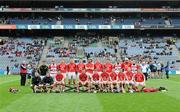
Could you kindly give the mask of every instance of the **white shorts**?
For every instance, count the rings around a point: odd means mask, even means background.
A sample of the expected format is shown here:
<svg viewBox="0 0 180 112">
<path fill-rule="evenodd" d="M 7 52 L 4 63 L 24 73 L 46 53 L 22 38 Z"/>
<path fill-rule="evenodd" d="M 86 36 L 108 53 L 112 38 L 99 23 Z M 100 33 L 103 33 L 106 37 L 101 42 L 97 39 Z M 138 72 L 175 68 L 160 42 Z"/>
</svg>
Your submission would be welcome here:
<svg viewBox="0 0 180 112">
<path fill-rule="evenodd" d="M 74 72 L 68 72 L 68 79 L 76 79 L 76 73 Z"/>
<path fill-rule="evenodd" d="M 115 71 L 116 74 L 120 73 L 118 72 L 120 71 Z"/>
<path fill-rule="evenodd" d="M 40 76 L 41 80 L 44 80 L 42 79 L 46 76 Z"/>
<path fill-rule="evenodd" d="M 135 82 L 135 85 L 138 86 L 145 86 L 145 83 L 143 82 Z"/>
<path fill-rule="evenodd" d="M 78 72 L 77 74 L 78 78 L 80 74 L 83 74 Z"/>
<path fill-rule="evenodd" d="M 104 84 L 109 84 L 109 81 L 102 81 L 99 83 Z"/>
<path fill-rule="evenodd" d="M 113 81 L 110 81 L 110 84 L 117 84 L 117 80 Z"/>
<path fill-rule="evenodd" d="M 65 80 L 66 78 L 66 73 L 62 73 L 62 74 L 64 77 Z"/>
<path fill-rule="evenodd" d="M 134 85 L 134 81 L 125 81 L 125 84 L 129 84 Z"/>
<path fill-rule="evenodd" d="M 102 72 L 97 72 L 99 76 L 100 74 L 101 76 Z"/>
<path fill-rule="evenodd" d="M 50 74 L 50 75 L 53 79 L 54 80 L 55 79 L 55 75 L 57 74 Z"/>
<path fill-rule="evenodd" d="M 88 77 L 88 78 L 92 78 L 93 73 L 86 72 L 86 73 Z"/>
<path fill-rule="evenodd" d="M 123 84 L 125 84 L 125 80 L 123 81 L 118 81 L 118 83 Z"/>
<path fill-rule="evenodd" d="M 91 81 L 91 84 L 95 84 L 95 85 L 99 84 L 99 81 Z"/>
</svg>

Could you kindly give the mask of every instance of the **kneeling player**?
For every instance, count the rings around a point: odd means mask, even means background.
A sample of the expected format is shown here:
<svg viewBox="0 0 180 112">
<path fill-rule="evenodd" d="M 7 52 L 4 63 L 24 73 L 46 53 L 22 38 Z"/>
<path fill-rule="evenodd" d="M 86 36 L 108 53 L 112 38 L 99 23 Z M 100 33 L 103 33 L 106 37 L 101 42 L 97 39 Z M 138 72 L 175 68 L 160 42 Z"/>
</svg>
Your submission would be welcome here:
<svg viewBox="0 0 180 112">
<path fill-rule="evenodd" d="M 132 71 L 131 72 L 129 67 L 128 70 L 124 72 L 126 77 L 126 82 L 125 83 L 127 87 L 129 92 L 132 92 L 133 90 L 134 82 L 133 77 L 134 79 L 133 75 L 134 75 Z"/>
<path fill-rule="evenodd" d="M 124 73 L 122 72 L 122 68 L 118 74 L 118 83 L 121 90 L 121 92 L 125 93 L 125 89 L 124 88 L 126 77 Z"/>
<path fill-rule="evenodd" d="M 40 77 L 38 73 L 39 72 L 36 72 L 34 77 L 32 79 L 31 87 L 34 93 L 37 93 L 42 92 L 41 78 Z"/>
<path fill-rule="evenodd" d="M 53 79 L 48 72 L 47 74 L 43 79 L 42 81 L 43 85 L 44 92 L 46 92 L 50 93 L 53 87 L 54 80 Z"/>
<path fill-rule="evenodd" d="M 112 73 L 110 73 L 110 82 L 111 92 L 115 92 L 114 89 L 115 87 L 116 89 L 116 91 L 119 92 L 120 91 L 119 88 L 118 82 L 117 78 L 118 80 L 116 72 L 115 72 L 113 68 Z"/>
<path fill-rule="evenodd" d="M 90 92 L 90 85 L 87 74 L 86 73 L 84 69 L 81 74 L 79 76 L 79 80 L 77 92 L 79 92 L 80 88 L 80 86 L 83 87 L 83 90 L 87 90 L 86 91 Z M 85 86 L 87 88 L 85 89 L 84 88 Z"/>
<path fill-rule="evenodd" d="M 100 81 L 101 85 L 101 90 L 105 91 L 103 92 L 109 91 L 109 74 L 103 70 L 103 72 L 100 76 L 100 79 L 101 83 Z"/>
<path fill-rule="evenodd" d="M 142 91 L 145 87 L 145 78 L 144 74 L 139 71 L 141 70 L 139 70 L 135 73 L 134 77 L 135 85 L 134 89 L 136 90 L 134 91 Z M 139 86 L 143 87 L 139 90 L 138 87 Z"/>
<path fill-rule="evenodd" d="M 63 91 L 64 93 L 65 86 L 65 82 L 64 84 L 65 80 L 64 82 L 65 79 L 63 73 L 62 75 L 60 71 L 58 71 L 57 75 L 55 77 L 55 81 L 53 87 L 54 88 L 56 92 L 62 92 Z"/>
<path fill-rule="evenodd" d="M 100 87 L 99 80 L 100 80 L 99 76 L 100 76 L 98 72 L 95 70 L 94 74 L 92 75 L 91 86 L 90 88 L 92 89 L 93 87 L 94 91 L 98 90 L 99 92 Z"/>
</svg>

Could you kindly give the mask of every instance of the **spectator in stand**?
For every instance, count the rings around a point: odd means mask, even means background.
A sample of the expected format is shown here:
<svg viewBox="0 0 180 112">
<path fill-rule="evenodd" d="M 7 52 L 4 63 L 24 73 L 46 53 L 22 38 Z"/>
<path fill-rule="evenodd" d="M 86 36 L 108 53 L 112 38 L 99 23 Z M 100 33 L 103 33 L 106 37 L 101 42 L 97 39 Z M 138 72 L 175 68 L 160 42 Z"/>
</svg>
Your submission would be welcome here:
<svg viewBox="0 0 180 112">
<path fill-rule="evenodd" d="M 26 82 L 26 76 L 27 72 L 26 63 L 24 60 L 23 62 L 20 66 L 20 74 L 21 78 L 20 82 L 21 86 L 25 86 Z"/>
</svg>

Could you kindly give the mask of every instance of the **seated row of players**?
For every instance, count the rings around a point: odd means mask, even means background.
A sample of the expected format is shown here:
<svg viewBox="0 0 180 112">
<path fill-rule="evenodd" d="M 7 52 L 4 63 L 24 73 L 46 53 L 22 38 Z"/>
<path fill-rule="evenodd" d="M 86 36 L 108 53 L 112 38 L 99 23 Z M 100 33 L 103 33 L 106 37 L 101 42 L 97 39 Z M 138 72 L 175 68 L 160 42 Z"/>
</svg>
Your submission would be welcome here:
<svg viewBox="0 0 180 112">
<path fill-rule="evenodd" d="M 66 64 L 64 60 L 62 60 L 60 64 L 56 65 L 54 60 L 52 60 L 52 64 L 49 65 L 49 73 L 43 78 L 42 79 L 42 81 L 36 81 L 40 83 L 34 83 L 36 79 L 40 80 L 41 78 L 36 78 L 35 76 L 32 80 L 32 86 L 34 91 L 36 88 L 40 88 L 39 86 L 41 82 L 41 87 L 43 87 L 45 91 L 48 91 L 47 88 L 53 89 L 54 90 L 65 91 L 67 85 L 66 84 L 66 79 L 68 79 L 68 86 L 70 87 L 71 82 L 73 81 L 74 88 L 79 92 L 81 87 L 86 91 L 90 92 L 93 91 L 102 91 L 121 92 L 125 92 L 126 90 L 131 91 L 140 91 L 138 88 L 139 85 L 142 86 L 141 91 L 145 86 L 145 78 L 143 73 L 141 73 L 140 68 L 136 64 L 132 64 L 128 61 L 121 63 L 122 64 L 116 63 L 114 66 L 108 59 L 105 64 L 101 64 L 101 63 L 98 59 L 95 64 L 93 64 L 91 59 L 89 59 L 87 64 L 84 64 L 82 60 L 80 60 L 79 64 L 75 64 L 73 59 L 71 59 L 69 64 Z M 135 66 L 134 68 L 132 67 Z"/>
</svg>

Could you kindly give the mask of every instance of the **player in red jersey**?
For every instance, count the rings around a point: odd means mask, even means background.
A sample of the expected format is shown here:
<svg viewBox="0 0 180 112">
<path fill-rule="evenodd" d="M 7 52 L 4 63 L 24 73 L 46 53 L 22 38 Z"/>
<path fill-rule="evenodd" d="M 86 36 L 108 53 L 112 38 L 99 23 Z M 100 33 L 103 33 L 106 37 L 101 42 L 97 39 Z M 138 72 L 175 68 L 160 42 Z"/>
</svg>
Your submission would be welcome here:
<svg viewBox="0 0 180 112">
<path fill-rule="evenodd" d="M 99 90 L 100 88 L 100 77 L 99 73 L 95 70 L 93 75 L 92 76 L 91 85 L 91 89 L 94 88 L 94 90 Z"/>
<path fill-rule="evenodd" d="M 54 78 L 57 73 L 57 64 L 56 64 L 54 59 L 52 59 L 52 61 L 50 65 L 49 64 L 50 75 L 53 79 L 54 79 Z"/>
<path fill-rule="evenodd" d="M 110 74 L 111 73 L 113 68 L 113 64 L 111 63 L 109 59 L 108 58 L 105 64 L 104 62 L 104 68 L 106 73 Z"/>
<path fill-rule="evenodd" d="M 88 63 L 85 65 L 86 73 L 91 80 L 93 73 L 94 69 L 94 65 L 92 61 L 92 59 L 88 59 Z"/>
<path fill-rule="evenodd" d="M 103 69 L 103 65 L 97 58 L 95 65 L 94 63 L 94 68 L 99 75 L 102 73 Z"/>
<path fill-rule="evenodd" d="M 75 64 L 73 59 L 70 59 L 70 61 L 68 65 L 67 64 L 68 76 L 68 83 L 69 87 L 71 83 L 71 80 L 73 80 L 74 87 L 76 87 L 76 64 Z"/>
<path fill-rule="evenodd" d="M 145 88 L 145 77 L 143 73 L 142 72 L 141 73 L 139 69 L 134 75 L 134 77 L 135 87 L 134 87 L 136 91 L 141 91 Z M 138 86 L 139 86 L 143 87 L 139 90 L 138 90 Z"/>
<path fill-rule="evenodd" d="M 79 76 L 81 74 L 84 69 L 85 71 L 85 63 L 84 65 L 82 58 L 81 60 L 80 58 L 79 63 L 77 66 L 77 72 Z"/>
<path fill-rule="evenodd" d="M 110 82 L 111 92 L 114 92 L 114 87 L 116 87 L 118 92 L 119 92 L 119 87 L 117 74 L 114 69 L 113 69 L 111 73 L 110 74 Z"/>
<path fill-rule="evenodd" d="M 121 63 L 118 61 L 114 64 L 115 73 L 116 71 L 117 75 L 120 71 L 120 70 L 122 67 Z"/>
<path fill-rule="evenodd" d="M 139 71 L 137 70 L 140 69 L 140 66 L 134 62 L 133 62 L 131 66 L 132 73 L 133 72 Z"/>
<path fill-rule="evenodd" d="M 122 63 L 122 68 L 126 71 L 129 69 L 127 68 L 131 68 L 132 64 L 133 63 L 129 60 L 127 59 Z"/>
<path fill-rule="evenodd" d="M 120 71 L 118 74 L 118 83 L 120 88 L 123 93 L 125 92 L 124 86 L 126 79 L 125 73 L 121 71 L 123 70 L 121 68 Z"/>
<path fill-rule="evenodd" d="M 80 88 L 81 85 L 83 88 L 83 90 L 88 90 L 86 91 L 90 92 L 90 85 L 88 77 L 85 71 L 86 70 L 82 70 L 82 72 L 78 77 L 79 81 L 77 89 L 77 92 L 79 92 Z M 86 88 L 87 89 L 84 88 L 85 86 Z"/>
<path fill-rule="evenodd" d="M 103 71 L 103 72 L 100 76 L 101 90 L 105 91 L 109 91 L 109 75 L 105 70 L 104 68 Z"/>
<path fill-rule="evenodd" d="M 56 92 L 61 92 L 65 90 L 65 82 L 64 84 L 65 80 L 64 82 L 65 78 L 64 76 L 60 71 L 59 69 L 57 73 L 55 76 L 55 80 L 53 86 L 53 90 L 54 88 Z"/>
<path fill-rule="evenodd" d="M 134 79 L 133 81 L 134 75 L 132 71 L 130 71 L 130 68 L 128 68 L 127 71 L 124 72 L 126 77 L 126 82 L 125 83 L 129 91 L 132 90 L 134 83 Z"/>
<path fill-rule="evenodd" d="M 64 59 L 60 60 L 62 61 L 57 65 L 57 68 L 61 73 L 64 77 L 64 79 L 67 79 L 66 78 L 67 66 Z M 66 84 L 66 80 L 65 80 L 64 80 L 64 84 Z"/>
</svg>

